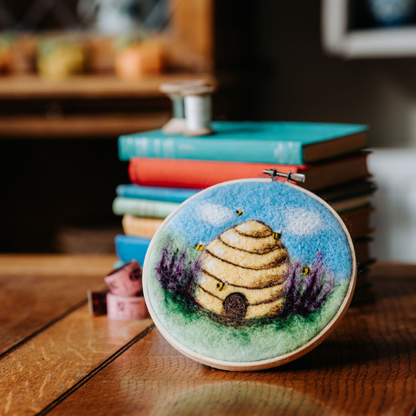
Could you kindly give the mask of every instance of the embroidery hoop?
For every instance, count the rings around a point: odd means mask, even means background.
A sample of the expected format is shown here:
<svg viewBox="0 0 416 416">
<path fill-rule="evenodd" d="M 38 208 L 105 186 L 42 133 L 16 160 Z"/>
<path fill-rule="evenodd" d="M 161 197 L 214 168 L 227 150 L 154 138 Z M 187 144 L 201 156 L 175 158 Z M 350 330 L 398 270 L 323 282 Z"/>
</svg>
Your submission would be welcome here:
<svg viewBox="0 0 416 416">
<path fill-rule="evenodd" d="M 286 354 L 269 359 L 249 362 L 238 362 L 222 360 L 211 358 L 195 352 L 184 346 L 176 340 L 170 334 L 161 323 L 153 309 L 151 304 L 147 286 L 147 275 L 149 267 L 149 262 L 150 254 L 154 246 L 154 243 L 164 227 L 176 214 L 180 210 L 191 201 L 207 191 L 227 185 L 240 183 L 259 182 L 270 182 L 270 179 L 264 178 L 250 178 L 230 181 L 215 185 L 204 190 L 191 197 L 174 210 L 163 222 L 156 232 L 150 243 L 144 262 L 143 273 L 143 291 L 147 307 L 151 317 L 157 328 L 165 339 L 178 351 L 189 358 L 201 363 L 218 369 L 232 371 L 254 371 L 272 368 L 285 364 L 299 358 L 312 350 L 325 340 L 334 330 L 344 316 L 350 304 L 354 291 L 356 283 L 357 272 L 355 252 L 352 240 L 348 230 L 337 212 L 326 202 L 311 192 L 285 181 L 284 185 L 291 187 L 306 194 L 319 202 L 327 208 L 340 224 L 346 236 L 351 253 L 352 271 L 348 288 L 344 298 L 337 312 L 324 328 L 309 341 L 302 346 Z"/>
</svg>

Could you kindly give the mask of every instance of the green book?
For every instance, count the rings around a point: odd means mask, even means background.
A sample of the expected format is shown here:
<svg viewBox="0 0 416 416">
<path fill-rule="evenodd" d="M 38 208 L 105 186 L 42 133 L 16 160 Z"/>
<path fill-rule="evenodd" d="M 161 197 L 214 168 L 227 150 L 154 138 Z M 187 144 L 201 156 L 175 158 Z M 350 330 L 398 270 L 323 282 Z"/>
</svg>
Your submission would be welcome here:
<svg viewBox="0 0 416 416">
<path fill-rule="evenodd" d="M 224 161 L 302 165 L 353 152 L 366 147 L 366 138 L 367 126 L 361 125 L 318 123 L 280 122 L 212 122 L 212 128 L 216 131 L 213 135 L 197 137 L 189 137 L 165 134 L 160 130 L 121 136 L 119 140 L 119 156 L 121 160 L 129 160 L 135 157 Z"/>
<path fill-rule="evenodd" d="M 181 204 L 176 203 L 133 198 L 120 197 L 116 197 L 113 203 L 113 212 L 117 215 L 121 215 L 130 214 L 136 216 L 142 217 L 157 218 L 165 218 L 174 210 Z"/>
</svg>

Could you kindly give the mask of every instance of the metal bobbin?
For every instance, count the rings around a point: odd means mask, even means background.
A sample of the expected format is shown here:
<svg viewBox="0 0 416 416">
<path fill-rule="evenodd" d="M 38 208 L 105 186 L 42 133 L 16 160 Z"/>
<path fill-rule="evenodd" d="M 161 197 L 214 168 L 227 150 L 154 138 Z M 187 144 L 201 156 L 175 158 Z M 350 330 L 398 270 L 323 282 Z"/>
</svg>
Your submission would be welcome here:
<svg viewBox="0 0 416 416">
<path fill-rule="evenodd" d="M 210 125 L 211 121 L 211 95 L 214 90 L 213 85 L 206 83 L 202 85 L 187 86 L 181 89 L 181 93 L 184 98 L 185 107 L 186 125 L 185 135 L 192 136 L 199 136 L 212 134 L 213 132 Z"/>
<path fill-rule="evenodd" d="M 282 177 L 288 179 L 285 181 L 291 181 L 300 182 L 304 183 L 306 178 L 304 174 L 296 173 L 292 173 L 291 170 L 288 174 L 286 173 L 279 172 L 275 169 L 268 169 L 264 170 L 263 171 L 264 174 L 268 174 L 271 178 L 272 181 L 275 181 L 277 177 Z"/>
<path fill-rule="evenodd" d="M 184 103 L 184 98 L 181 93 L 181 90 L 185 87 L 190 86 L 198 86 L 205 85 L 205 80 L 186 80 L 184 81 L 177 81 L 166 83 L 160 85 L 159 90 L 167 95 L 171 99 L 172 103 L 172 118 L 162 127 L 162 131 L 166 134 L 181 134 L 185 132 L 186 128 L 185 110 Z"/>
</svg>

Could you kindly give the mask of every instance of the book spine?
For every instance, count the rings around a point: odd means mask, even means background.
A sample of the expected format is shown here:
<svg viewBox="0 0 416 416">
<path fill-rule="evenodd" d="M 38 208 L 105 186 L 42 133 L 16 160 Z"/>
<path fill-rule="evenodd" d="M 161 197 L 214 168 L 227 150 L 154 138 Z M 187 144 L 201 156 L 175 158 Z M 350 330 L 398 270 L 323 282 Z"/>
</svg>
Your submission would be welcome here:
<svg viewBox="0 0 416 416">
<path fill-rule="evenodd" d="M 113 203 L 113 212 L 117 215 L 122 215 L 129 214 L 140 217 L 161 218 L 165 218 L 180 205 L 177 203 L 149 200 L 130 198 L 120 197 L 116 197 Z"/>
<path fill-rule="evenodd" d="M 241 140 L 215 139 L 215 136 L 207 138 L 193 138 L 191 139 L 182 137 L 168 138 L 153 138 L 147 137 L 121 136 L 118 141 L 119 151 L 119 158 L 124 161 L 128 161 L 132 158 L 144 158 L 180 159 L 201 160 L 228 161 L 258 163 L 273 163 L 295 165 L 299 165 L 303 163 L 302 143 L 295 141 L 263 140 Z"/>
<path fill-rule="evenodd" d="M 125 235 L 129 235 L 144 238 L 152 238 L 159 227 L 163 223 L 163 219 L 159 219 L 138 217 L 133 216 L 129 214 L 123 216 L 122 224 Z"/>
<path fill-rule="evenodd" d="M 131 185 L 119 185 L 116 190 L 117 195 L 123 197 L 144 199 L 171 202 L 181 203 L 195 194 L 200 191 L 198 190 L 178 189 L 149 187 L 145 186 Z"/>
<path fill-rule="evenodd" d="M 142 267 L 143 265 L 145 256 L 151 240 L 149 239 L 140 238 L 122 235 L 115 236 L 115 242 L 116 252 L 118 259 L 125 263 L 133 260 L 137 260 Z"/>
<path fill-rule="evenodd" d="M 272 167 L 268 164 L 256 164 L 229 162 L 195 161 L 187 160 L 143 159 L 135 159 L 130 160 L 129 171 L 130 180 L 135 184 L 159 187 L 198 188 L 202 189 L 227 181 L 246 178 L 266 178 L 267 176 L 263 174 L 263 169 Z M 299 172 L 302 167 L 289 165 L 271 165 L 281 172 L 287 173 L 291 172 Z"/>
</svg>

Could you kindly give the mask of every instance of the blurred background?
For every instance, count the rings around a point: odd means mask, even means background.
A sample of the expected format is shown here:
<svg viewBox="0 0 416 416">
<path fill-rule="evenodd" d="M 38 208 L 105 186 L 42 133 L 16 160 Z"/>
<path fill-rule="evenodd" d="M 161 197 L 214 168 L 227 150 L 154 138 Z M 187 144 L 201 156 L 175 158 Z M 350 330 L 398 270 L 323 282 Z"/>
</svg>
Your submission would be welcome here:
<svg viewBox="0 0 416 416">
<path fill-rule="evenodd" d="M 373 151 L 368 163 L 379 189 L 373 198 L 377 210 L 373 218 L 376 235 L 372 254 L 380 259 L 416 263 L 416 0 L 343 0 L 277 1 L 273 0 L 228 2 L 216 0 L 18 0 L 1 0 L 0 5 L 0 176 L 1 185 L 0 252 L 114 253 L 114 235 L 122 232 L 120 221 L 111 211 L 116 185 L 129 182 L 126 162 L 118 161 L 117 138 L 121 134 L 160 128 L 171 116 L 171 102 L 157 89 L 161 83 L 178 79 L 209 78 L 218 85 L 213 107 L 213 120 L 280 120 L 370 124 L 369 144 Z"/>
</svg>

